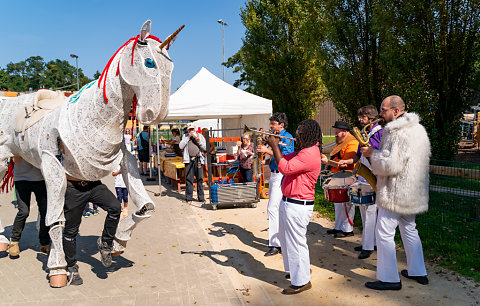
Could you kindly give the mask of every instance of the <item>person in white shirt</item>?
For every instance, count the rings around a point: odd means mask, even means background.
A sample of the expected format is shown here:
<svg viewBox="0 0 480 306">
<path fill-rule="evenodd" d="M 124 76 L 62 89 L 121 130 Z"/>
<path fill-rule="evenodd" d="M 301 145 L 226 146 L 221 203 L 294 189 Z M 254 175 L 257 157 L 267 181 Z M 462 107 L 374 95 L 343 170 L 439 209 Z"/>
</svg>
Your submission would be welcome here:
<svg viewBox="0 0 480 306">
<path fill-rule="evenodd" d="M 130 130 L 131 129 L 127 129 L 129 128 L 125 129 L 124 140 L 125 145 L 127 150 L 130 152 L 132 151 L 132 136 Z"/>
<path fill-rule="evenodd" d="M 206 151 L 206 142 L 204 137 L 202 134 L 195 132 L 195 127 L 193 123 L 189 123 L 187 126 L 187 134 L 183 136 L 182 140 L 178 146 L 183 150 L 183 161 L 185 165 L 186 177 L 186 191 L 185 200 L 187 203 L 191 203 L 193 199 L 193 183 L 194 177 L 196 177 L 197 183 L 197 193 L 199 202 L 205 202 L 203 187 L 203 165 L 205 162 L 204 157 L 202 153 Z"/>
<path fill-rule="evenodd" d="M 120 217 L 125 217 L 128 213 L 128 208 L 127 210 L 128 202 L 128 191 L 121 172 L 121 169 L 120 164 L 111 175 L 115 177 L 114 185 L 116 192 L 118 201 L 122 204 L 123 204 L 122 211 Z"/>
<path fill-rule="evenodd" d="M 18 211 L 13 224 L 9 248 L 9 254 L 11 258 L 19 257 L 20 251 L 18 243 L 23 232 L 26 220 L 30 213 L 31 194 L 34 192 L 40 216 L 40 228 L 39 232 L 40 248 L 40 252 L 49 254 L 50 248 L 50 244 L 49 227 L 45 226 L 45 221 L 47 209 L 47 192 L 44 179 L 40 170 L 18 156 L 13 157 L 14 163 L 14 172 L 15 190 L 17 198 L 17 205 Z"/>
</svg>

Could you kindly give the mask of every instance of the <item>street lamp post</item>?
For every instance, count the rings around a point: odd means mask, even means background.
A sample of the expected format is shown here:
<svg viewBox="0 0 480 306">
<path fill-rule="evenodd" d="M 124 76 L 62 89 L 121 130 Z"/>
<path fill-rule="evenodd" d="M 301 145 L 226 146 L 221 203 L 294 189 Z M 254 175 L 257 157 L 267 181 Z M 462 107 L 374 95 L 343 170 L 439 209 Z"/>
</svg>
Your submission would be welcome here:
<svg viewBox="0 0 480 306">
<path fill-rule="evenodd" d="M 77 91 L 79 90 L 79 86 L 78 73 L 78 56 L 74 54 L 70 54 L 71 59 L 72 58 L 75 58 L 76 60 L 76 71 L 77 87 Z"/>
<path fill-rule="evenodd" d="M 220 18 L 217 22 L 222 25 L 223 37 L 223 63 L 225 63 L 225 42 L 224 27 L 229 25 L 221 19 Z M 225 66 L 226 65 L 222 64 L 223 68 L 223 81 L 225 81 Z"/>
</svg>

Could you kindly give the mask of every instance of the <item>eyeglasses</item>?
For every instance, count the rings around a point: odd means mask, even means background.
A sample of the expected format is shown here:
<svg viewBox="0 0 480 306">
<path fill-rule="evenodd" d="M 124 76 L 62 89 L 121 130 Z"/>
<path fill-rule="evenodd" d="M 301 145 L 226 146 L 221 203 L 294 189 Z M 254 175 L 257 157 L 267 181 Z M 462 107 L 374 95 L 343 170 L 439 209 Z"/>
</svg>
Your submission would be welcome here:
<svg viewBox="0 0 480 306">
<path fill-rule="evenodd" d="M 380 112 L 383 113 L 381 112 L 385 112 L 392 109 L 397 108 L 395 107 L 389 107 L 391 108 L 383 109 L 385 108 L 380 108 Z"/>
</svg>

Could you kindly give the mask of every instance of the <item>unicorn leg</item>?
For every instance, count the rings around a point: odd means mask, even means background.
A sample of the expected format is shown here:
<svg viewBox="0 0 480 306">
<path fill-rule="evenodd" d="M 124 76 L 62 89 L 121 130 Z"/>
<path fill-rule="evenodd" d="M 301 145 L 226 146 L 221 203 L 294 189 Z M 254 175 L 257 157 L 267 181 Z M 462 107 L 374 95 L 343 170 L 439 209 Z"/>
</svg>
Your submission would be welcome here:
<svg viewBox="0 0 480 306">
<path fill-rule="evenodd" d="M 47 151 L 42 151 L 42 162 L 41 169 L 46 183 L 47 191 L 47 206 L 46 225 L 51 227 L 49 232 L 52 243 L 47 265 L 49 269 L 50 283 L 51 287 L 61 287 L 65 286 L 67 281 L 66 273 L 66 269 L 67 264 L 65 258 L 62 241 L 64 224 L 65 220 L 63 213 L 64 202 L 66 186 L 66 177 L 62 166 L 55 156 L 51 153 Z"/>
<path fill-rule="evenodd" d="M 144 212 L 156 209 L 152 199 L 148 195 L 142 181 L 138 173 L 137 162 L 135 157 L 128 151 L 123 146 L 122 150 L 124 154 L 121 164 L 122 171 L 122 175 L 127 187 L 128 193 L 132 200 L 139 209 L 144 209 Z"/>
<path fill-rule="evenodd" d="M 125 249 L 127 241 L 131 239 L 131 233 L 138 223 L 152 216 L 146 212 L 153 211 L 155 207 L 154 203 L 147 194 L 138 172 L 137 166 L 137 162 L 134 156 L 123 147 L 122 149 L 124 154 L 121 164 L 123 178 L 132 201 L 140 210 L 132 214 L 127 215 L 121 219 L 118 225 L 112 252 L 114 255 L 118 255 L 120 251 Z"/>
</svg>

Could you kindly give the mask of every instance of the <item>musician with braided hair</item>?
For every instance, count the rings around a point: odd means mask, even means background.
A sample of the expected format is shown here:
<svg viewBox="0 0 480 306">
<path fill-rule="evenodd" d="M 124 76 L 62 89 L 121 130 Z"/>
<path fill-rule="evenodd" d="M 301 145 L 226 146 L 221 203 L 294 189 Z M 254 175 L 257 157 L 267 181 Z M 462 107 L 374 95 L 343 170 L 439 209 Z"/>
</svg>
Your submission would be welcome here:
<svg viewBox="0 0 480 306">
<path fill-rule="evenodd" d="M 301 122 L 296 131 L 296 149 L 293 153 L 283 156 L 279 146 L 279 137 L 269 136 L 268 141 L 279 170 L 284 176 L 281 186 L 283 196 L 280 203 L 279 216 L 279 235 L 285 271 L 290 273 L 285 276 L 291 279 L 291 286 L 283 290 L 282 294 L 296 294 L 311 288 L 310 275 L 310 261 L 306 235 L 308 225 L 313 212 L 315 186 L 321 170 L 321 152 L 322 136 L 321 129 L 316 121 L 309 119 Z"/>
</svg>

